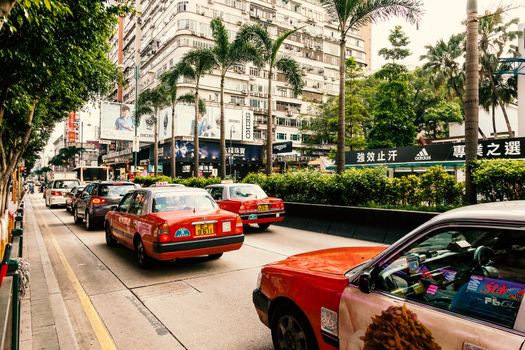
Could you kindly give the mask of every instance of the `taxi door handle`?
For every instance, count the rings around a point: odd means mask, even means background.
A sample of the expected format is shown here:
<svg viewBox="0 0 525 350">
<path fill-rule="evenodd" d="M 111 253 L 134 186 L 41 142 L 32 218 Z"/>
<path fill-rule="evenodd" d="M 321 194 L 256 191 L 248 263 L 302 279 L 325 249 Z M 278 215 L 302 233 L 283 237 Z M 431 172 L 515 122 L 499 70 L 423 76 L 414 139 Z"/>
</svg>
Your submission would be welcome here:
<svg viewBox="0 0 525 350">
<path fill-rule="evenodd" d="M 464 342 L 463 345 L 462 349 L 465 350 L 487 350 L 486 348 L 478 346 L 474 344 L 466 342 Z"/>
</svg>

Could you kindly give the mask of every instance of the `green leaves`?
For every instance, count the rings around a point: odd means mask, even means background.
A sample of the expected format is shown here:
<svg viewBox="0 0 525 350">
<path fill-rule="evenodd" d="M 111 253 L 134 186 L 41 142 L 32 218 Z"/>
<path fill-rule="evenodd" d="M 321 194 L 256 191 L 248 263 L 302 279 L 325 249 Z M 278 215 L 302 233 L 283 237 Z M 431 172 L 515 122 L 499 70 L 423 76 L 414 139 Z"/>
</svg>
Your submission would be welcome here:
<svg viewBox="0 0 525 350">
<path fill-rule="evenodd" d="M 525 162 L 521 160 L 503 159 L 485 160 L 477 161 L 473 169 L 473 181 L 476 186 L 477 192 L 487 201 L 520 200 L 525 199 Z"/>
</svg>

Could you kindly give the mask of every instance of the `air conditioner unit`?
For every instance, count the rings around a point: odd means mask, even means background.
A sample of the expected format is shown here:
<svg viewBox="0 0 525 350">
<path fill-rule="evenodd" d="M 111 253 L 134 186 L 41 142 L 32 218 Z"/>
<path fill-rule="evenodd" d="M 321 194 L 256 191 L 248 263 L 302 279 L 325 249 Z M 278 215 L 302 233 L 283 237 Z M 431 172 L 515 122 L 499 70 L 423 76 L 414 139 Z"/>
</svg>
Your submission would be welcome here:
<svg viewBox="0 0 525 350">
<path fill-rule="evenodd" d="M 251 81 L 255 81 L 257 79 L 253 76 L 249 76 L 251 77 L 249 78 Z"/>
<path fill-rule="evenodd" d="M 325 75 L 323 76 L 324 80 L 328 80 L 328 76 Z"/>
<path fill-rule="evenodd" d="M 319 68 L 318 71 L 318 73 L 324 73 L 324 68 Z"/>
<path fill-rule="evenodd" d="M 204 16 L 205 15 L 205 11 L 201 11 L 200 14 L 200 15 Z"/>
<path fill-rule="evenodd" d="M 213 0 L 208 0 L 209 5 L 210 4 L 213 4 Z"/>
<path fill-rule="evenodd" d="M 242 92 L 243 94 L 247 94 L 248 92 L 248 90 L 247 89 L 243 89 Z"/>
</svg>

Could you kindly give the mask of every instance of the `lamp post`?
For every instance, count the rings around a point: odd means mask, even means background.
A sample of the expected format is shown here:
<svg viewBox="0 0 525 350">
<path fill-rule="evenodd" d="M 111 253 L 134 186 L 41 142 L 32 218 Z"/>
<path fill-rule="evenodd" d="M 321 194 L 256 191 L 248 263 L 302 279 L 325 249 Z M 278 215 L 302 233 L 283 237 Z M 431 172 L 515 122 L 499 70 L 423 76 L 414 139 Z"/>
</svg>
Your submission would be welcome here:
<svg viewBox="0 0 525 350">
<path fill-rule="evenodd" d="M 230 128 L 230 153 L 229 151 L 230 159 L 230 178 L 233 178 L 233 161 L 234 163 L 233 152 L 232 143 L 233 135 L 235 132 L 235 125 L 232 125 Z"/>
</svg>

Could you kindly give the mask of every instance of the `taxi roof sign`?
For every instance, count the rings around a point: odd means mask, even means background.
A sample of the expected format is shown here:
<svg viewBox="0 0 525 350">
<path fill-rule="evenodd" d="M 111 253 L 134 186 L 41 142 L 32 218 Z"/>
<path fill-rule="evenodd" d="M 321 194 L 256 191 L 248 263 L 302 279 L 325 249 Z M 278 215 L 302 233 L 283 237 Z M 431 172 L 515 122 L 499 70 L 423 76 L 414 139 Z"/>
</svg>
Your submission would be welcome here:
<svg viewBox="0 0 525 350">
<path fill-rule="evenodd" d="M 161 181 L 157 182 L 153 185 L 157 187 L 166 186 L 168 185 L 168 182 L 166 181 Z"/>
</svg>

